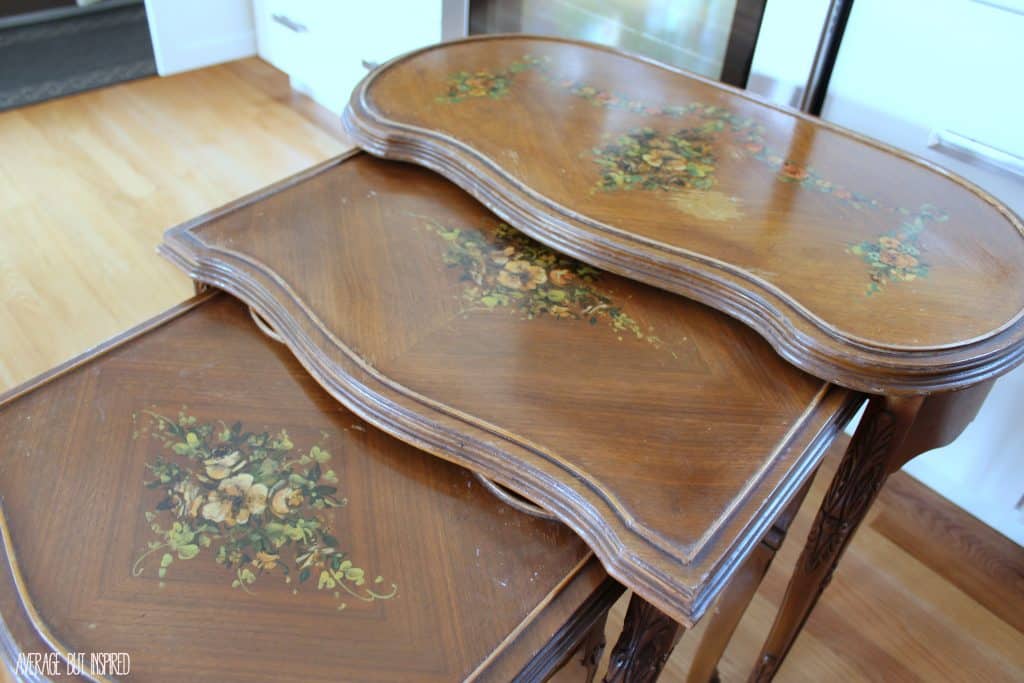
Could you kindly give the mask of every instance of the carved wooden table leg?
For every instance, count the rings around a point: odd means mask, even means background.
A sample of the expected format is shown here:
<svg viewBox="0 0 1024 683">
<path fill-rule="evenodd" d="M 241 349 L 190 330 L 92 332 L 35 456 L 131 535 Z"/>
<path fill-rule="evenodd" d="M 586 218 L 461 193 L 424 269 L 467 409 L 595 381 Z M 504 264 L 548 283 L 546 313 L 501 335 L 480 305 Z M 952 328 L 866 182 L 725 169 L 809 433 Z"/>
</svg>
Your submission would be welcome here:
<svg viewBox="0 0 1024 683">
<path fill-rule="evenodd" d="M 991 379 L 964 389 L 917 397 L 871 397 L 866 411 L 820 507 L 776 618 L 751 677 L 752 682 L 770 681 L 786 656 L 814 606 L 831 578 L 841 555 L 878 494 L 887 477 L 917 455 L 953 442 L 978 413 L 995 380 Z"/>
<path fill-rule="evenodd" d="M 683 634 L 684 627 L 633 593 L 625 618 L 622 632 L 613 649 L 604 683 L 647 683 L 656 681 L 676 645 Z"/>
<path fill-rule="evenodd" d="M 717 666 L 740 621 L 768 570 L 813 482 L 812 475 L 779 516 L 771 528 L 730 582 L 718 600 L 706 631 L 697 650 L 687 676 L 687 683 L 717 683 L 719 679 Z"/>
<path fill-rule="evenodd" d="M 591 683 L 595 679 L 598 667 L 606 646 L 605 632 L 608 613 L 606 611 L 590 630 L 580 646 L 581 664 L 586 670 L 586 682 Z"/>
<path fill-rule="evenodd" d="M 923 401 L 922 397 L 906 398 L 873 397 L 828 489 L 791 578 L 783 601 L 751 677 L 752 682 L 770 681 L 785 657 L 822 592 L 829 583 L 841 555 L 878 494 L 889 473 L 903 464 L 903 460 L 895 462 L 901 452 L 900 447 L 915 419 Z"/>
</svg>

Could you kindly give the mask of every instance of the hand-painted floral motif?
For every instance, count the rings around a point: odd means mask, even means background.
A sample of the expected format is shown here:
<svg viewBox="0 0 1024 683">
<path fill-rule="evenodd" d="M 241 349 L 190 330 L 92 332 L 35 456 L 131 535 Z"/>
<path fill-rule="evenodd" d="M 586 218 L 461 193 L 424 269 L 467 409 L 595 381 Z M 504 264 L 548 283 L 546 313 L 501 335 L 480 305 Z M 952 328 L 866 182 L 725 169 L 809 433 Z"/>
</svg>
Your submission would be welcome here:
<svg viewBox="0 0 1024 683">
<path fill-rule="evenodd" d="M 721 132 L 728 132 L 740 152 L 773 170 L 778 181 L 797 183 L 810 190 L 832 195 L 838 201 L 860 208 L 878 208 L 879 202 L 828 181 L 812 167 L 785 157 L 766 146 L 764 142 L 764 127 L 751 118 L 738 116 L 727 109 L 697 102 L 682 106 L 651 106 L 585 85 L 571 84 L 568 91 L 604 108 L 622 109 L 646 116 L 658 116 L 676 119 L 690 119 L 695 127 L 681 130 L 674 135 L 698 133 L 707 148 L 712 172 L 715 161 L 712 146 Z M 603 166 L 601 148 L 595 148 L 594 153 L 596 164 Z M 706 190 L 714 183 L 708 183 L 703 186 L 696 184 L 687 186 Z M 601 187 L 609 189 L 602 176 Z M 634 186 L 624 186 L 629 190 Z"/>
<path fill-rule="evenodd" d="M 445 262 L 449 267 L 461 270 L 463 312 L 516 309 L 528 319 L 545 316 L 559 319 L 586 320 L 591 324 L 605 322 L 621 338 L 625 334 L 659 347 L 663 343 L 652 331 L 630 316 L 608 296 L 597 291 L 595 286 L 601 276 L 601 272 L 544 246 L 503 223 L 498 224 L 492 235 L 486 236 L 482 231 L 471 228 L 449 228 L 429 218 L 424 218 L 427 228 L 446 242 Z"/>
<path fill-rule="evenodd" d="M 947 220 L 947 214 L 929 205 L 923 205 L 916 215 L 907 214 L 904 222 L 899 228 L 873 240 L 866 240 L 852 246 L 848 249 L 850 253 L 861 257 L 871 270 L 867 295 L 877 293 L 888 281 L 907 282 L 926 276 L 930 267 L 921 260 L 921 253 L 918 241 L 918 235 L 924 228 L 927 221 L 941 222 Z"/>
<path fill-rule="evenodd" d="M 296 449 L 286 431 L 245 432 L 241 423 L 201 422 L 181 411 L 175 421 L 151 411 L 141 412 L 148 421 L 137 434 L 149 434 L 163 445 L 164 452 L 147 464 L 151 477 L 144 485 L 162 496 L 145 516 L 155 537 L 133 565 L 133 576 L 142 575 L 147 559 L 161 553 L 156 575 L 162 580 L 176 561 L 192 560 L 208 549 L 218 563 L 233 572 L 232 586 L 248 592 L 259 576 L 275 573 L 296 586 L 315 583 L 318 590 L 331 590 L 340 610 L 345 608 L 345 595 L 366 602 L 395 597 L 398 586 L 383 587 L 384 579 L 379 576 L 371 580 L 342 549 L 323 513 L 346 504 L 338 495 L 338 477 L 330 465 L 332 454 L 325 449 L 325 438 L 305 452 Z"/>
<path fill-rule="evenodd" d="M 514 62 L 501 72 L 478 71 L 474 72 L 460 71 L 449 76 L 447 93 L 437 98 L 439 102 L 450 103 L 456 103 L 473 98 L 488 97 L 492 99 L 499 99 L 507 93 L 512 81 L 518 73 L 539 67 L 540 61 L 526 54 L 521 60 Z"/>
<path fill-rule="evenodd" d="M 672 134 L 663 135 L 650 128 L 642 128 L 619 136 L 607 144 L 593 150 L 595 162 L 603 169 L 597 188 L 607 190 L 641 188 L 651 190 L 668 190 L 684 188 L 709 189 L 714 183 L 714 170 L 716 161 L 713 151 L 713 133 L 706 125 L 699 128 L 681 129 Z"/>
<path fill-rule="evenodd" d="M 681 105 L 654 104 L 597 87 L 580 80 L 561 77 L 552 73 L 550 58 L 527 56 L 499 75 L 503 78 L 499 97 L 506 93 L 512 82 L 512 75 L 528 71 L 536 72 L 541 81 L 601 108 L 629 112 L 637 115 L 685 120 L 690 126 L 665 134 L 650 128 L 636 129 L 592 149 L 593 159 L 600 171 L 595 190 L 710 190 L 715 184 L 716 156 L 714 146 L 720 133 L 728 133 L 734 150 L 771 169 L 780 182 L 795 183 L 806 189 L 829 195 L 842 204 L 861 210 L 881 210 L 906 217 L 908 222 L 873 241 L 852 245 L 847 251 L 863 258 L 871 267 L 868 294 L 877 293 L 887 281 L 909 281 L 926 276 L 930 269 L 920 261 L 916 236 L 928 221 L 946 220 L 945 213 L 935 210 L 912 213 L 903 208 L 887 206 L 877 200 L 828 180 L 813 167 L 770 148 L 766 143 L 764 126 L 751 118 L 740 116 L 724 108 L 697 102 Z M 462 101 L 457 95 L 460 79 L 468 77 L 465 71 L 451 76 L 449 96 L 438 99 L 449 102 Z M 921 226 L 908 233 L 907 224 Z M 899 247 L 886 247 L 897 242 Z"/>
<path fill-rule="evenodd" d="M 829 195 L 842 204 L 859 209 L 875 209 L 884 208 L 878 201 L 827 180 L 813 167 L 784 157 L 765 146 L 759 136 L 742 135 L 738 141 L 744 150 L 753 159 L 773 170 L 779 182 L 796 183 L 809 190 Z"/>
</svg>

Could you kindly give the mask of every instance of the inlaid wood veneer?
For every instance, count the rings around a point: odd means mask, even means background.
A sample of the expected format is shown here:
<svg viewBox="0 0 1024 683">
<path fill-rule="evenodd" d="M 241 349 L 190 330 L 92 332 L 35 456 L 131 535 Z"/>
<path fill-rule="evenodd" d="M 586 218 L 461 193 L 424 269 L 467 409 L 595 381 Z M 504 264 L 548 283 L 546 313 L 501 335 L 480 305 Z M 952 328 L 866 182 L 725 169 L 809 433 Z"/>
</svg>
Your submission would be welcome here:
<svg viewBox="0 0 1024 683">
<path fill-rule="evenodd" d="M 725 86 L 609 48 L 561 39 L 524 36 L 485 36 L 433 46 L 399 57 L 372 72 L 355 90 L 343 117 L 347 131 L 362 148 L 384 157 L 414 162 L 443 174 L 528 235 L 592 265 L 696 299 L 740 319 L 763 335 L 782 356 L 816 377 L 877 395 L 916 394 L 967 386 L 1002 374 L 1024 359 L 1024 229 L 1019 218 L 982 190 L 936 167 L 880 143 Z"/>
<path fill-rule="evenodd" d="M 461 190 L 429 171 L 357 153 L 334 161 L 167 233 L 161 251 L 197 280 L 229 291 L 254 308 L 320 384 L 363 419 L 426 451 L 468 467 L 525 496 L 564 521 L 593 548 L 609 572 L 684 625 L 696 620 L 819 462 L 823 450 L 859 404 L 859 396 L 798 371 L 746 326 L 702 305 L 593 268 L 555 252 L 507 226 Z"/>
<path fill-rule="evenodd" d="M 471 473 L 403 444 L 360 420 L 320 388 L 286 350 L 255 329 L 244 306 L 224 294 L 201 297 L 0 398 L 0 658 L 21 680 L 44 681 L 25 666 L 27 655 L 85 655 L 73 661 L 90 674 L 91 653 L 127 653 L 114 669 L 76 677 L 65 660 L 42 668 L 55 680 L 366 681 L 541 680 L 558 668 L 602 619 L 623 589 L 607 576 L 584 543 L 561 524 L 524 515 L 506 506 L 477 484 Z"/>
</svg>

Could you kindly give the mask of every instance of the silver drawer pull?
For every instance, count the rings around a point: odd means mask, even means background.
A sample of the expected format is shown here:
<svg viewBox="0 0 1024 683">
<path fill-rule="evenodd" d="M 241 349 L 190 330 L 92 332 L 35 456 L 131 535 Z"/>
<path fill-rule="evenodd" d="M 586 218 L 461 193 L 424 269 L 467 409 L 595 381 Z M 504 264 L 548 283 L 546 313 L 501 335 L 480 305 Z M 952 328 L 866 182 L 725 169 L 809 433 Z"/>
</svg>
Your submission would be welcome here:
<svg viewBox="0 0 1024 683">
<path fill-rule="evenodd" d="M 284 15 L 278 14 L 273 14 L 271 17 L 273 21 L 296 33 L 304 33 L 308 32 L 308 28 L 304 25 L 293 20 Z"/>
<path fill-rule="evenodd" d="M 929 146 L 943 152 L 957 154 L 1001 169 L 1019 176 L 1024 176 L 1024 158 L 1003 150 L 998 149 L 976 140 L 949 130 L 937 130 L 932 132 L 929 142 Z"/>
<path fill-rule="evenodd" d="M 473 472 L 476 479 L 489 491 L 500 500 L 511 507 L 526 514 L 543 519 L 553 521 L 557 521 L 556 517 L 542 508 L 510 492 L 506 489 L 480 474 Z"/>
<path fill-rule="evenodd" d="M 257 312 L 250 305 L 249 312 L 251 317 L 256 325 L 266 336 L 279 343 L 284 343 L 283 340 L 268 322 L 264 319 L 262 315 Z"/>
</svg>

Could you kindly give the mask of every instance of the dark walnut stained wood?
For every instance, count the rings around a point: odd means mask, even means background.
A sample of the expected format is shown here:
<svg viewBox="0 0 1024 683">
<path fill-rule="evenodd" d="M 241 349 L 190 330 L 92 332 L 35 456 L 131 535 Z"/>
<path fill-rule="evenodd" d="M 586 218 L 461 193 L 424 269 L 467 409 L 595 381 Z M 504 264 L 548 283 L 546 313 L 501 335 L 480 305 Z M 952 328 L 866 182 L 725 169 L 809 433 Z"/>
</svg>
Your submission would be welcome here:
<svg viewBox="0 0 1024 683">
<path fill-rule="evenodd" d="M 591 545 L 611 574 L 684 624 L 696 619 L 817 464 L 823 451 L 859 401 L 856 395 L 802 373 L 780 359 L 764 341 L 740 323 L 699 304 L 591 268 L 553 252 L 503 224 L 459 188 L 421 168 L 356 153 L 168 232 L 161 250 L 197 280 L 231 291 L 266 318 L 311 374 L 337 398 L 368 421 L 422 449 L 479 471 L 556 514 Z"/>
<path fill-rule="evenodd" d="M 882 144 L 712 82 L 605 47 L 540 37 L 498 36 L 456 41 L 410 53 L 375 70 L 357 87 L 343 116 L 347 131 L 359 145 L 376 155 L 423 164 L 453 180 L 514 226 L 545 243 L 593 265 L 696 299 L 742 320 L 766 337 L 783 357 L 822 379 L 873 393 L 923 393 L 969 385 L 1005 372 L 1024 358 L 1024 234 L 1021 221 L 995 199 L 958 178 Z"/>
<path fill-rule="evenodd" d="M 127 652 L 131 659 L 130 680 L 452 681 L 472 677 L 505 682 L 525 671 L 529 681 L 551 673 L 600 620 L 623 589 L 606 575 L 587 547 L 563 525 L 520 514 L 494 499 L 468 472 L 409 446 L 365 424 L 321 389 L 285 349 L 256 330 L 244 306 L 225 295 L 198 300 L 0 401 L 0 495 L 6 524 L 0 571 L 0 651 L 13 671 L 19 652 Z M 222 545 L 233 567 L 215 560 Z M 310 549 L 309 576 L 300 569 Z M 179 411 L 198 420 L 180 423 Z M 316 506 L 315 499 L 345 504 Z"/>
</svg>

